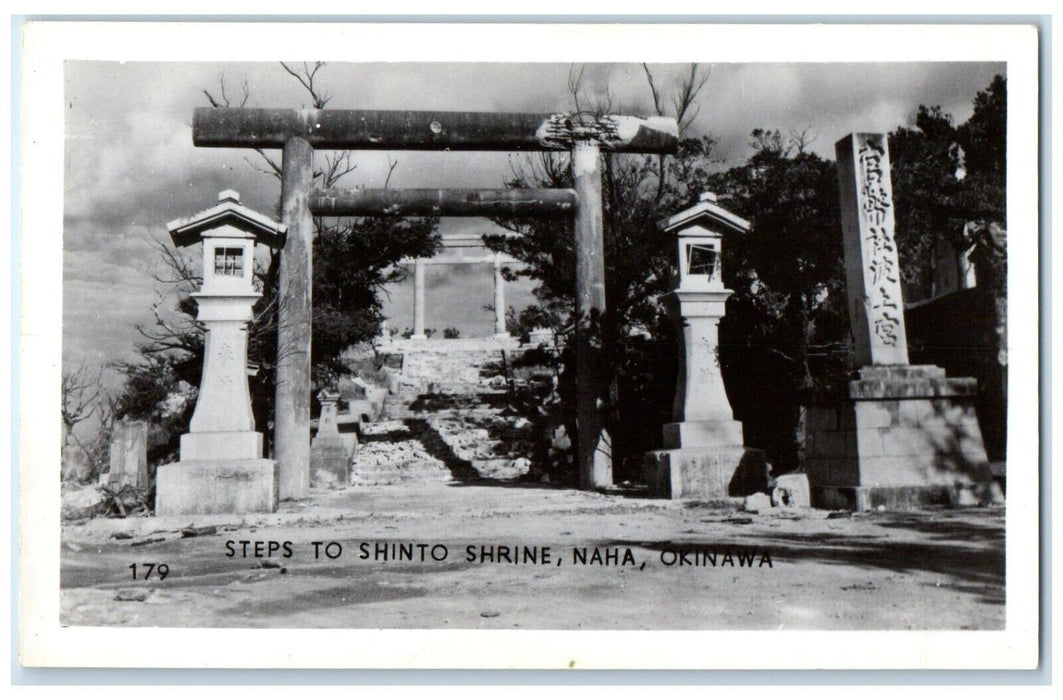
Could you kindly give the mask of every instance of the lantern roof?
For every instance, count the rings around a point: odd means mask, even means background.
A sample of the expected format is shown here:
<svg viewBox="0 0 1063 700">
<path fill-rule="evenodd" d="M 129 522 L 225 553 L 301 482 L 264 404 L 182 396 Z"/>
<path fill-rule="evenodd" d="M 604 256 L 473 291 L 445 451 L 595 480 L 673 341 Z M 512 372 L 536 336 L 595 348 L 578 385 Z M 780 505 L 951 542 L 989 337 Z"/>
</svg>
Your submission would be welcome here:
<svg viewBox="0 0 1063 700">
<path fill-rule="evenodd" d="M 711 192 L 703 192 L 696 203 L 660 222 L 661 229 L 669 233 L 700 223 L 716 224 L 737 233 L 745 233 L 750 229 L 751 225 L 748 221 L 719 206 L 716 202 L 716 195 Z"/>
<path fill-rule="evenodd" d="M 286 236 L 286 226 L 258 212 L 240 204 L 240 194 L 232 190 L 223 190 L 218 197 L 218 203 L 213 207 L 190 216 L 167 223 L 167 229 L 175 245 L 181 247 L 198 243 L 206 232 L 225 227 L 239 231 L 246 236 L 273 248 L 283 247 Z"/>
</svg>

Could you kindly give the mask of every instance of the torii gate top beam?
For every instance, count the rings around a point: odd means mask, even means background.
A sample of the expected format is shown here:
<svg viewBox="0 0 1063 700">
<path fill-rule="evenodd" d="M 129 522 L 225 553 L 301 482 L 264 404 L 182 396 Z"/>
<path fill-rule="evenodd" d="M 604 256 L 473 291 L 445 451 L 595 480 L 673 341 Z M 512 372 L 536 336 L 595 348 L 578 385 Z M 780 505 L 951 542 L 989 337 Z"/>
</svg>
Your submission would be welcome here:
<svg viewBox="0 0 1063 700">
<path fill-rule="evenodd" d="M 197 147 L 281 148 L 289 138 L 300 137 L 316 148 L 363 150 L 567 151 L 578 141 L 596 143 L 603 151 L 637 153 L 673 153 L 678 146 L 678 126 L 674 118 L 560 113 L 551 114 L 471 112 L 221 108 L 195 108 L 193 120 L 193 142 Z"/>
</svg>

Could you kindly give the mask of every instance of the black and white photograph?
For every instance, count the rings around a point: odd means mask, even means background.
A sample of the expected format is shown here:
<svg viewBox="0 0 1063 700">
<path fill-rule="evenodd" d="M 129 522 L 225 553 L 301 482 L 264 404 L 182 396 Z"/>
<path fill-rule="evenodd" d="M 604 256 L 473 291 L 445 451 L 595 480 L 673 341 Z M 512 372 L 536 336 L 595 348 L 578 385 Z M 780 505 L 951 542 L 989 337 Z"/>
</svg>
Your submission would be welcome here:
<svg viewBox="0 0 1063 700">
<path fill-rule="evenodd" d="M 1026 668 L 1038 661 L 1037 30 L 1031 26 L 317 25 L 27 24 L 23 59 L 22 110 L 19 522 L 21 661 L 29 666 L 204 666 L 219 658 L 234 667 L 733 668 L 767 667 Z"/>
</svg>

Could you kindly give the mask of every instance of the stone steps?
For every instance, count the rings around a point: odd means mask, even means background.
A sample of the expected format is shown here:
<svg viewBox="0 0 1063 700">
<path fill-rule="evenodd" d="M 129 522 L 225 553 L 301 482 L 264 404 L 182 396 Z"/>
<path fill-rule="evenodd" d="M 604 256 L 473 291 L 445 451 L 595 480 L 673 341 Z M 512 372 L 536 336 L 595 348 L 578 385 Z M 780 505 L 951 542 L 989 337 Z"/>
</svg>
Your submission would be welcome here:
<svg viewBox="0 0 1063 700">
<path fill-rule="evenodd" d="M 453 475 L 444 462 L 434 456 L 410 430 L 397 430 L 394 425 L 389 425 L 387 430 L 364 436 L 365 441 L 352 461 L 351 483 L 358 485 L 388 484 L 415 481 L 449 481 Z M 396 440 L 393 436 L 400 435 L 404 439 Z"/>
<path fill-rule="evenodd" d="M 530 435 L 513 428 L 508 419 L 496 414 L 475 416 L 434 416 L 427 420 L 427 424 L 450 453 L 467 464 L 482 478 L 503 480 L 518 478 L 528 472 L 533 446 Z"/>
<path fill-rule="evenodd" d="M 397 421 L 424 419 L 430 416 L 435 417 L 461 418 L 466 417 L 472 418 L 481 417 L 492 417 L 502 415 L 504 409 L 480 408 L 442 409 L 428 412 L 397 407 L 386 413 L 388 420 Z"/>
<path fill-rule="evenodd" d="M 503 373 L 505 364 L 501 352 L 460 351 L 451 353 L 411 352 L 406 355 L 403 364 L 403 375 L 411 379 L 424 382 L 446 380 L 473 384 L 477 384 Z"/>
<path fill-rule="evenodd" d="M 505 409 L 507 392 L 476 387 L 463 387 L 460 391 L 406 391 L 388 396 L 384 404 L 382 414 L 384 418 L 393 420 L 444 415 L 479 414 L 498 413 Z"/>
<path fill-rule="evenodd" d="M 407 350 L 402 373 L 417 385 L 400 384 L 397 391 L 385 398 L 380 422 L 362 424 L 362 453 L 355 459 L 351 484 L 370 484 L 405 483 L 420 480 L 512 480 L 523 476 L 530 468 L 533 449 L 529 423 L 512 417 L 501 349 L 427 349 Z"/>
</svg>

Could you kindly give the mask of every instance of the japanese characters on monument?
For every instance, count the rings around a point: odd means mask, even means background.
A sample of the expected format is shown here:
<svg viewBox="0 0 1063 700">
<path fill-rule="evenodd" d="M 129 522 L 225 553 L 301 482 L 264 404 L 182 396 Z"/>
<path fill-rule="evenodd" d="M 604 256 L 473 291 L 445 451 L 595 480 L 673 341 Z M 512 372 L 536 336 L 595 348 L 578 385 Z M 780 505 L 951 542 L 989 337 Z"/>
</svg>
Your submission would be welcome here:
<svg viewBox="0 0 1063 700">
<path fill-rule="evenodd" d="M 888 144 L 884 134 L 851 134 L 836 144 L 842 212 L 845 259 L 850 316 L 855 343 L 854 358 L 856 366 L 877 365 L 908 365 L 908 358 L 897 248 L 894 237 L 894 218 Z"/>
</svg>

